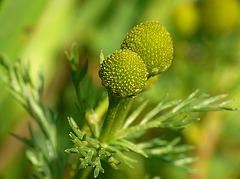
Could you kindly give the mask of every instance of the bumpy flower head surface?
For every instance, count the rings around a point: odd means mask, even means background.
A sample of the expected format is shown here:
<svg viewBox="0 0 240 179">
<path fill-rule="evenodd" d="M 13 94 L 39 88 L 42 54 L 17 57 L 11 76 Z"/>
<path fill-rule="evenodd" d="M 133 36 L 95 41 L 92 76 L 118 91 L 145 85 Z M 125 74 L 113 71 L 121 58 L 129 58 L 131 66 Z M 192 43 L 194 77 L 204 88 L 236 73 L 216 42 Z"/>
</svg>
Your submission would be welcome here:
<svg viewBox="0 0 240 179">
<path fill-rule="evenodd" d="M 133 96 L 140 92 L 145 85 L 146 83 L 147 77 L 147 73 L 145 65 L 140 56 L 134 52 L 131 51 L 126 49 L 124 49 L 115 52 L 106 57 L 102 63 L 99 71 L 99 75 L 102 81 L 103 86 L 107 88 L 110 93 L 119 97 L 124 97 Z"/>
<path fill-rule="evenodd" d="M 165 71 L 171 64 L 173 57 L 173 45 L 172 40 L 169 33 L 164 26 L 162 26 L 159 22 L 155 21 L 149 21 L 136 26 L 128 33 L 123 42 L 121 46 L 121 49 L 128 49 L 138 54 L 143 60 L 145 64 L 150 77 Z"/>
</svg>

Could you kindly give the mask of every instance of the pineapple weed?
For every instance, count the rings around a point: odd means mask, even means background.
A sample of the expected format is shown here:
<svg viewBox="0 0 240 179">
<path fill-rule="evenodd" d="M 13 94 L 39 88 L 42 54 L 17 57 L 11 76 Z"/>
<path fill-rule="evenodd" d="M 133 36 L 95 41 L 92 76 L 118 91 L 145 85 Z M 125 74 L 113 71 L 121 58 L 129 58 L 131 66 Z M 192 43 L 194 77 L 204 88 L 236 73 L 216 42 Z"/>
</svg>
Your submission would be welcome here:
<svg viewBox="0 0 240 179">
<path fill-rule="evenodd" d="M 16 100 L 23 105 L 39 125 L 40 130 L 34 131 L 30 124 L 29 127 L 31 138 L 28 139 L 12 134 L 27 145 L 26 156 L 30 162 L 34 170 L 34 174 L 35 178 L 57 179 L 62 177 L 67 171 L 69 178 L 87 178 L 93 169 L 95 179 L 101 173 L 105 172 L 102 166 L 103 161 L 107 163 L 113 168 L 117 170 L 121 163 L 132 168 L 137 161 L 128 154 L 133 152 L 143 156 L 146 158 L 155 157 L 173 164 L 190 172 L 195 171 L 188 165 L 196 160 L 196 157 L 192 157 L 188 156 L 188 152 L 194 149 L 194 147 L 180 143 L 180 136 L 170 141 L 166 140 L 161 136 L 140 142 L 135 142 L 149 130 L 155 128 L 166 128 L 176 131 L 181 131 L 187 125 L 195 121 L 199 120 L 199 118 L 190 118 L 189 114 L 193 112 L 229 110 L 238 110 L 235 108 L 225 106 L 234 100 L 222 100 L 228 95 L 221 95 L 212 97 L 197 90 L 192 93 L 184 100 L 179 100 L 167 101 L 167 95 L 153 108 L 143 116 L 140 122 L 138 118 L 148 104 L 148 99 L 137 107 L 129 112 L 136 95 L 143 89 L 148 80 L 166 70 L 170 65 L 172 60 L 173 50 L 172 41 L 170 35 L 165 28 L 157 22 L 146 22 L 137 26 L 128 34 L 124 40 L 120 50 L 115 52 L 105 58 L 101 49 L 100 56 L 100 66 L 99 75 L 102 80 L 102 84 L 108 89 L 108 100 L 98 101 L 98 106 L 94 108 L 92 104 L 81 95 L 83 78 L 84 79 L 87 73 L 88 63 L 81 69 L 79 69 L 79 61 L 78 48 L 75 43 L 66 55 L 71 65 L 72 71 L 72 79 L 76 93 L 77 109 L 84 120 L 86 125 L 81 130 L 72 116 L 67 118 L 72 131 L 69 135 L 73 143 L 68 149 L 62 149 L 58 147 L 57 129 L 56 125 L 57 119 L 56 113 L 44 105 L 41 100 L 43 89 L 44 79 L 42 70 L 39 71 L 38 86 L 34 85 L 29 74 L 29 65 L 24 65 L 18 60 L 12 65 L 5 55 L 0 55 L 0 63 L 3 70 L 0 77 Z M 69 154 L 69 162 L 71 157 L 79 159 L 72 162 L 72 169 L 66 171 L 65 161 L 61 155 L 64 150 Z M 37 136 L 41 136 L 42 140 L 38 140 Z"/>
</svg>

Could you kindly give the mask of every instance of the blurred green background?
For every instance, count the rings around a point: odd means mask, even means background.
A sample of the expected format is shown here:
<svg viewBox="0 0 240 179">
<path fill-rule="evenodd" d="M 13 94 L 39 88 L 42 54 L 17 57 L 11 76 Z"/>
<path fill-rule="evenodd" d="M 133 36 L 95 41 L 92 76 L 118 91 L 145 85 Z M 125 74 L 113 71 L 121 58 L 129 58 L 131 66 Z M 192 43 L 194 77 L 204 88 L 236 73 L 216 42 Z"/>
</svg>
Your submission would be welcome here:
<svg viewBox="0 0 240 179">
<path fill-rule="evenodd" d="M 105 56 L 119 49 L 121 42 L 128 31 L 134 26 L 144 21 L 153 20 L 158 20 L 169 30 L 174 42 L 174 57 L 173 64 L 167 72 L 161 74 L 155 86 L 141 95 L 152 100 L 153 105 L 166 93 L 170 94 L 170 98 L 183 98 L 197 88 L 212 95 L 227 93 L 230 98 L 237 100 L 231 105 L 240 107 L 240 0 L 120 0 L 17 0 L 0 0 L 0 52 L 7 54 L 13 62 L 18 58 L 24 61 L 30 61 L 32 75 L 36 76 L 39 67 L 43 65 L 45 73 L 45 90 L 43 98 L 45 104 L 59 112 L 60 126 L 64 126 L 68 115 L 74 115 L 76 111 L 74 106 L 75 96 L 71 83 L 70 68 L 66 60 L 64 51 L 69 50 L 72 43 L 77 42 L 80 47 L 80 58 L 83 65 L 87 58 L 89 62 L 89 74 L 92 78 L 97 88 L 101 88 L 100 81 L 97 74 L 99 66 L 99 51 L 103 48 Z M 182 134 L 184 142 L 195 145 L 196 149 L 193 154 L 200 158 L 193 165 L 199 172 L 191 174 L 166 163 L 151 159 L 147 160 L 140 158 L 135 170 L 131 170 L 123 168 L 119 171 L 106 170 L 106 174 L 100 176 L 100 178 L 112 178 L 112 174 L 118 178 L 150 178 L 159 175 L 163 178 L 220 179 L 240 179 L 240 112 L 208 112 L 200 115 L 202 120 L 187 127 Z M 0 178 L 31 178 L 31 169 L 24 156 L 25 146 L 10 135 L 10 132 L 16 133 L 22 136 L 28 136 L 28 123 L 33 121 L 20 105 L 9 95 L 1 81 L 0 83 Z M 59 135 L 63 140 L 68 139 L 67 135 L 70 129 L 63 127 Z"/>
</svg>

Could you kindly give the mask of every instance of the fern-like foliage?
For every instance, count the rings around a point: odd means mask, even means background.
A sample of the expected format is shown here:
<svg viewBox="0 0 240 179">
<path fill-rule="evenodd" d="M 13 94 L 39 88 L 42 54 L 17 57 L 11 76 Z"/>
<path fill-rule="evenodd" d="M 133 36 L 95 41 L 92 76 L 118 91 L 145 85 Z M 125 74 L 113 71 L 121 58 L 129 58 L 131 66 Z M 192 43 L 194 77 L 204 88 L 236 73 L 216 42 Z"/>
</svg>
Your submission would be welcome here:
<svg viewBox="0 0 240 179">
<path fill-rule="evenodd" d="M 67 153 L 74 154 L 80 158 L 80 169 L 90 166 L 94 167 L 94 177 L 98 176 L 99 172 L 103 173 L 102 162 L 108 162 L 114 169 L 118 169 L 118 164 L 122 163 L 132 168 L 134 167 L 134 163 L 137 162 L 134 158 L 128 157 L 130 152 L 138 153 L 146 158 L 151 157 L 155 157 L 192 172 L 195 171 L 188 165 L 196 160 L 196 157 L 189 157 L 187 153 L 195 148 L 188 145 L 180 144 L 181 139 L 177 137 L 171 141 L 164 140 L 162 136 L 139 143 L 134 142 L 139 138 L 144 135 L 146 131 L 155 128 L 167 128 L 176 131 L 181 131 L 187 125 L 200 119 L 198 118 L 189 118 L 190 113 L 207 111 L 238 110 L 235 108 L 225 106 L 234 100 L 221 101 L 228 96 L 226 95 L 221 95 L 212 97 L 207 94 L 199 92 L 201 90 L 196 90 L 183 100 L 175 100 L 166 102 L 168 96 L 164 96 L 160 102 L 139 121 L 139 115 L 141 114 L 148 104 L 147 100 L 145 101 L 129 114 L 126 118 L 120 129 L 113 135 L 109 141 L 101 143 L 99 139 L 99 131 L 100 131 L 103 119 L 97 115 L 96 110 L 88 104 L 85 100 L 78 96 L 78 109 L 83 115 L 90 129 L 88 133 L 84 134 L 79 128 L 73 118 L 68 118 L 71 127 L 74 132 L 69 134 L 75 146 L 66 150 Z M 84 73 L 76 67 L 76 63 L 72 63 L 78 61 L 77 47 L 73 46 L 72 50 L 67 56 L 73 68 L 73 81 L 76 91 L 81 90 L 81 80 L 75 80 L 78 79 L 82 79 L 86 74 L 85 66 Z M 86 113 L 91 113 L 91 124 L 89 123 L 89 119 L 86 119 Z M 106 109 L 106 103 L 102 103 L 103 107 L 99 106 L 99 108 Z M 101 60 L 104 57 L 100 56 Z"/>
<path fill-rule="evenodd" d="M 72 50 L 66 55 L 72 66 L 72 79 L 76 91 L 77 101 L 76 106 L 79 112 L 81 118 L 85 120 L 85 125 L 81 130 L 72 117 L 67 118 L 72 131 L 69 136 L 74 144 L 64 151 L 78 158 L 79 158 L 79 169 L 83 169 L 89 167 L 94 170 L 94 177 L 96 178 L 100 172 L 104 173 L 102 162 L 108 163 L 116 171 L 121 163 L 133 168 L 136 161 L 129 153 L 136 153 L 146 158 L 155 157 L 171 163 L 176 166 L 183 168 L 189 171 L 194 171 L 188 164 L 196 160 L 196 157 L 189 157 L 188 152 L 194 149 L 194 147 L 180 143 L 181 139 L 177 137 L 169 141 L 160 136 L 145 141 L 137 140 L 141 137 L 149 130 L 156 128 L 165 128 L 176 131 L 181 131 L 187 125 L 200 119 L 198 118 L 191 118 L 190 114 L 194 112 L 232 110 L 238 109 L 226 106 L 234 100 L 224 100 L 228 95 L 221 95 L 212 97 L 197 90 L 192 93 L 184 100 L 179 100 L 167 101 L 167 96 L 164 96 L 160 102 L 142 117 L 143 112 L 148 105 L 148 101 L 146 100 L 125 117 L 120 127 L 109 140 L 102 142 L 100 139 L 100 135 L 104 114 L 107 110 L 107 99 L 100 100 L 101 93 L 91 84 L 91 80 L 86 79 L 86 75 L 88 67 L 87 62 L 82 70 L 79 69 L 78 62 L 78 49 L 76 45 L 73 45 Z M 29 124 L 29 130 L 31 135 L 30 139 L 23 138 L 14 134 L 13 135 L 25 143 L 29 147 L 26 151 L 26 155 L 35 170 L 35 178 L 43 178 L 56 179 L 61 177 L 64 172 L 64 168 L 62 165 L 64 162 L 58 151 L 57 132 L 56 124 L 57 120 L 56 114 L 42 103 L 41 97 L 43 90 L 44 79 L 42 70 L 40 71 L 38 79 L 38 85 L 34 85 L 29 74 L 29 65 L 24 65 L 18 60 L 12 65 L 5 55 L 0 55 L 0 65 L 2 68 L 0 77 L 16 100 L 19 101 L 38 123 L 39 127 L 39 131 L 34 131 Z M 90 96 L 83 93 L 90 91 L 96 96 Z M 84 80 L 88 81 L 87 88 L 84 88 Z M 103 54 L 101 53 L 101 59 L 103 59 Z"/>
<path fill-rule="evenodd" d="M 45 106 L 42 102 L 41 97 L 43 90 L 44 83 L 43 70 L 41 69 L 39 73 L 38 80 L 38 85 L 34 85 L 33 81 L 29 73 L 30 69 L 29 65 L 23 65 L 19 59 L 13 64 L 11 64 L 9 59 L 4 55 L 0 54 L 0 65 L 2 69 L 0 76 L 2 80 L 6 85 L 9 91 L 21 105 L 25 107 L 25 108 L 36 121 L 41 129 L 36 133 L 29 124 L 30 135 L 31 133 L 31 139 L 26 139 L 14 134 L 13 135 L 25 143 L 29 147 L 27 151 L 26 150 L 26 155 L 35 170 L 34 174 L 36 178 L 58 178 L 61 174 L 61 166 L 57 149 L 57 130 L 56 126 L 57 118 L 56 114 L 50 109 Z"/>
<path fill-rule="evenodd" d="M 94 177 L 98 177 L 99 171 L 104 172 L 101 162 L 103 160 L 109 163 L 114 169 L 118 169 L 117 165 L 123 163 L 132 168 L 137 161 L 128 156 L 128 152 L 135 152 L 147 158 L 150 157 L 156 157 L 162 160 L 172 163 L 172 164 L 191 172 L 196 171 L 187 165 L 195 161 L 197 157 L 190 157 L 186 154 L 195 148 L 192 146 L 180 144 L 180 138 L 178 137 L 169 142 L 160 138 L 162 137 L 151 139 L 141 143 L 135 143 L 134 140 L 140 137 L 148 130 L 154 128 L 168 128 L 177 131 L 182 130 L 187 125 L 200 119 L 198 118 L 188 118 L 190 112 L 212 111 L 225 110 L 236 110 L 236 108 L 227 107 L 224 105 L 231 103 L 233 100 L 229 100 L 222 102 L 213 104 L 213 103 L 226 97 L 226 95 L 221 95 L 213 97 L 202 93 L 197 89 L 184 100 L 176 100 L 164 103 L 165 97 L 163 99 L 159 104 L 145 115 L 141 121 L 141 122 L 135 125 L 131 125 L 137 118 L 139 114 L 143 111 L 146 106 L 147 102 L 146 102 L 141 105 L 127 117 L 122 127 L 122 129 L 117 132 L 114 138 L 106 144 L 107 143 L 101 144 L 95 137 L 86 137 L 86 134 L 83 134 L 72 118 L 69 118 L 69 123 L 76 135 L 69 133 L 75 146 L 74 148 L 67 149 L 66 152 L 71 153 L 81 153 L 80 162 L 81 160 L 80 169 L 87 167 L 89 165 L 95 167 Z M 174 120 L 176 117 L 184 115 L 180 120 Z M 168 109 L 169 110 L 164 112 L 162 111 Z M 95 126 L 100 124 L 96 123 Z"/>
<path fill-rule="evenodd" d="M 74 120 L 70 117 L 68 120 L 71 127 L 74 132 L 73 134 L 72 132 L 68 135 L 71 137 L 72 141 L 75 145 L 75 147 L 71 148 L 65 150 L 65 152 L 72 154 L 74 154 L 78 153 L 81 155 L 80 160 L 80 164 L 79 169 L 83 169 L 87 167 L 87 166 L 91 166 L 95 168 L 94 173 L 94 177 L 98 176 L 100 172 L 104 173 L 104 169 L 102 167 L 101 161 L 104 160 L 108 162 L 113 168 L 117 169 L 117 164 L 119 164 L 119 161 L 113 157 L 113 155 L 112 151 L 102 146 L 100 142 L 96 139 L 89 137 L 85 134 L 83 134 L 79 128 Z"/>
<path fill-rule="evenodd" d="M 237 110 L 237 108 L 227 107 L 225 106 L 228 104 L 234 101 L 233 100 L 229 100 L 217 103 L 213 103 L 226 98 L 227 95 L 224 94 L 222 95 L 211 97 L 207 94 L 199 92 L 201 90 L 196 90 L 188 96 L 185 100 L 175 100 L 165 103 L 166 96 L 162 98 L 161 102 L 153 109 L 145 115 L 145 116 L 139 124 L 131 126 L 132 123 L 134 122 L 138 115 L 143 109 L 144 103 L 137 109 L 135 114 L 127 118 L 125 123 L 123 126 L 122 130 L 118 131 L 117 136 L 120 138 L 132 138 L 138 134 L 140 135 L 147 130 L 153 128 L 167 128 L 178 131 L 183 129 L 185 125 L 189 124 L 195 121 L 199 120 L 199 118 L 188 118 L 189 114 L 192 112 L 215 111 L 230 110 Z M 174 120 L 174 118 L 184 115 L 180 120 Z M 157 115 L 160 114 L 160 116 Z"/>
</svg>

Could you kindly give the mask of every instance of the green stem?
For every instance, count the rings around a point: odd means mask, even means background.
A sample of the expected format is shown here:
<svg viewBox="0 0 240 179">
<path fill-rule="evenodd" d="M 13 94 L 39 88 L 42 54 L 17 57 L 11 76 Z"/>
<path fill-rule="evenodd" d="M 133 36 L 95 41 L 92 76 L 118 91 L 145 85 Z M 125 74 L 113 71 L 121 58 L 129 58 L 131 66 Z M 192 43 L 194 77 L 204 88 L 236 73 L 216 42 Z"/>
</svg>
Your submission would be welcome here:
<svg viewBox="0 0 240 179">
<path fill-rule="evenodd" d="M 112 126 L 111 130 L 109 134 L 110 139 L 112 138 L 110 137 L 115 137 L 116 132 L 118 131 L 123 124 L 125 120 L 131 106 L 133 100 L 131 99 L 133 98 L 128 98 L 126 99 L 120 103 L 118 109 L 113 123 Z"/>
<path fill-rule="evenodd" d="M 106 142 L 113 138 L 116 132 L 121 126 L 128 112 L 129 111 L 131 98 L 124 98 L 122 99 L 109 94 L 109 105 L 107 113 L 102 127 L 99 139 L 102 142 Z"/>
</svg>

